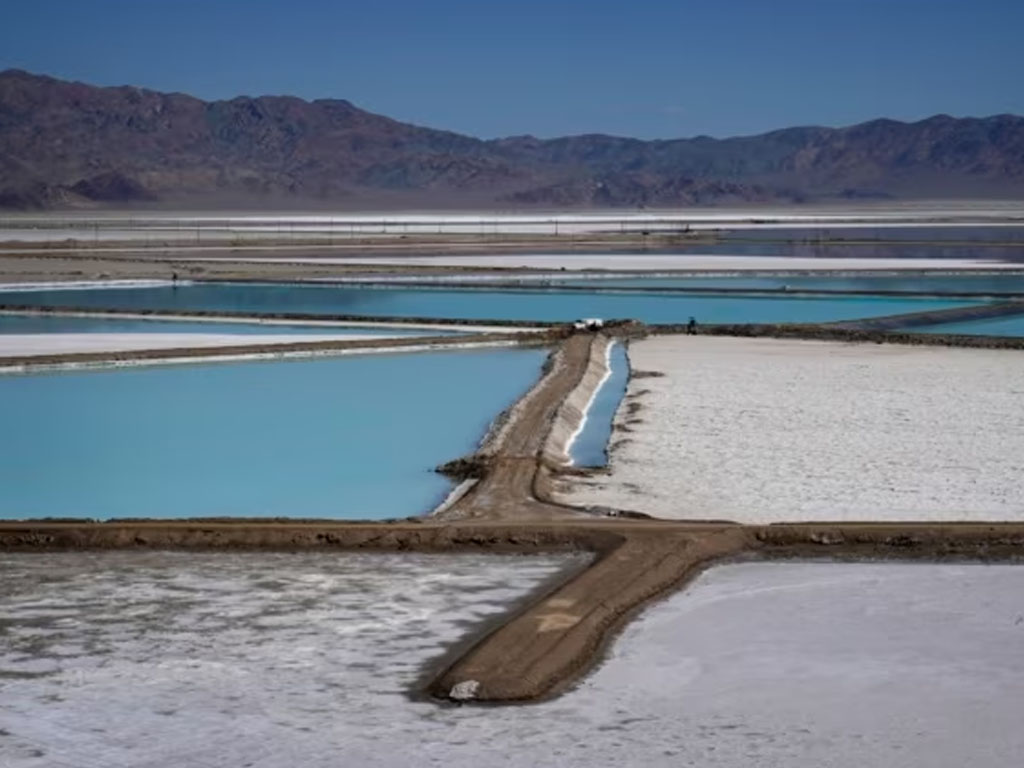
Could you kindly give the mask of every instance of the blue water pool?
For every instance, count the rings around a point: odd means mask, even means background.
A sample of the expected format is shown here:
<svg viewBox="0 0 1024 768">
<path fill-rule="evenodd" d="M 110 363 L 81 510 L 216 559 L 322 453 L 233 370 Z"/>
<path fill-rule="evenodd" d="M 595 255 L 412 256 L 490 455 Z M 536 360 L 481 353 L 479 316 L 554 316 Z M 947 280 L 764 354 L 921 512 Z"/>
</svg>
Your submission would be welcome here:
<svg viewBox="0 0 1024 768">
<path fill-rule="evenodd" d="M 876 291 L 896 291 L 922 293 L 1024 293 L 1024 272 L 1007 274 L 876 274 L 827 276 L 805 275 L 732 275 L 681 277 L 616 277 L 561 280 L 555 277 L 550 280 L 551 284 L 602 289 L 621 288 L 656 289 L 660 288 L 687 289 L 779 290 L 817 290 L 871 292 Z"/>
<path fill-rule="evenodd" d="M 451 484 L 431 468 L 473 450 L 492 419 L 535 382 L 547 352 L 533 348 L 346 357 L 292 362 L 264 362 L 0 377 L 0 518 L 56 516 L 111 517 L 270 516 L 382 519 L 420 514 L 440 503 Z"/>
<path fill-rule="evenodd" d="M 201 283 L 177 287 L 101 288 L 90 290 L 52 290 L 13 292 L 2 297 L 5 302 L 22 306 L 71 306 L 96 308 L 229 311 L 259 313 L 304 313 L 326 315 L 356 315 L 365 317 L 442 318 L 473 320 L 569 321 L 584 317 L 629 318 L 651 323 L 680 323 L 692 316 L 705 323 L 826 322 L 966 306 L 966 302 L 914 297 L 779 297 L 697 295 L 673 293 L 641 293 L 495 290 L 491 289 L 374 288 L 331 285 L 237 284 Z"/>
<path fill-rule="evenodd" d="M 578 466 L 590 467 L 603 466 L 607 463 L 607 451 L 616 411 L 625 393 L 629 378 L 629 364 L 625 348 L 622 343 L 615 342 L 609 350 L 610 373 L 597 392 L 589 409 L 582 429 L 570 447 L 570 455 L 574 464 Z"/>
<path fill-rule="evenodd" d="M 1024 337 L 1024 315 L 1015 315 L 928 326 L 918 326 L 906 330 L 918 333 L 960 334 L 971 335 L 1017 337 Z"/>
</svg>

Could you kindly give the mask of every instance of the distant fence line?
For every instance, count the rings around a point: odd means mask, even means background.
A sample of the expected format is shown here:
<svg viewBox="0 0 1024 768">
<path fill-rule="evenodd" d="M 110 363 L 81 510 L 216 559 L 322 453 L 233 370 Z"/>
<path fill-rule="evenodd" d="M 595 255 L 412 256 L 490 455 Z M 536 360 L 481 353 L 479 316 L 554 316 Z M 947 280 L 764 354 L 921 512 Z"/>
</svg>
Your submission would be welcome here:
<svg viewBox="0 0 1024 768">
<path fill-rule="evenodd" d="M 375 236 L 418 236 L 441 235 L 489 236 L 507 235 L 578 236 L 592 233 L 611 234 L 683 234 L 691 231 L 691 222 L 673 218 L 609 217 L 451 218 L 385 218 L 381 217 L 351 218 L 215 218 L 123 217 L 89 218 L 72 216 L 61 218 L 52 216 L 35 218 L 19 216 L 0 219 L 0 232 L 6 240 L 44 241 L 70 239 L 82 241 L 112 239 L 153 240 L 165 239 L 182 240 L 313 239 L 339 239 Z"/>
<path fill-rule="evenodd" d="M 249 231 L 337 231 L 351 228 L 381 232 L 400 232 L 408 229 L 481 231 L 493 228 L 540 228 L 553 231 L 561 227 L 595 227 L 608 230 L 619 228 L 641 229 L 647 227 L 687 229 L 692 225 L 704 227 L 725 223 L 712 220 L 696 220 L 688 218 L 627 216 L 621 217 L 506 217 L 480 218 L 458 217 L 449 218 L 435 217 L 416 218 L 404 217 L 335 217 L 329 218 L 307 217 L 288 218 L 240 217 L 217 218 L 205 217 L 88 217 L 70 216 L 63 218 L 52 216 L 38 217 L 15 216 L 0 218 L 0 229 L 155 229 L 162 230 L 203 229 L 219 229 Z"/>
<path fill-rule="evenodd" d="M 816 242 L 911 240 L 921 237 L 936 241 L 966 239 L 974 245 L 992 241 L 1016 244 L 1024 241 L 1024 221 L 1005 219 L 998 223 L 981 220 L 943 221 L 893 217 L 885 219 L 850 216 L 823 217 L 810 215 L 755 216 L 689 211 L 676 214 L 652 214 L 636 213 L 575 215 L 571 214 L 397 215 L 303 215 L 173 216 L 141 213 L 137 216 L 83 215 L 13 215 L 0 217 L 0 240 L 33 242 L 122 240 L 179 242 L 277 240 L 342 240 L 351 238 L 456 235 L 482 237 L 514 236 L 575 237 L 590 235 L 673 235 L 727 233 L 735 239 L 777 239 Z"/>
</svg>

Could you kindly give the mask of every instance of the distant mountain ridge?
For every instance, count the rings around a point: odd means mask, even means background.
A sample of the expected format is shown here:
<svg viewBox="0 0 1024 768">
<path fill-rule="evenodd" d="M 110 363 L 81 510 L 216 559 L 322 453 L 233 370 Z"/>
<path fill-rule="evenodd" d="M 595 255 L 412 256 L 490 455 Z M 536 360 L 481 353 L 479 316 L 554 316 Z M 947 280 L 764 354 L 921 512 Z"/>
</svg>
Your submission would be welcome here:
<svg viewBox="0 0 1024 768">
<path fill-rule="evenodd" d="M 913 123 L 881 119 L 844 128 L 796 127 L 754 136 L 647 141 L 593 134 L 543 140 L 528 136 L 488 140 L 407 124 L 358 109 L 345 100 L 303 100 L 282 95 L 208 102 L 186 95 L 128 87 L 101 88 L 13 70 L 0 72 L 0 207 L 23 209 L 87 206 L 194 206 L 199 207 L 309 205 L 356 207 L 677 206 L 863 198 L 1017 197 L 1024 193 L 1024 118 L 1005 114 L 986 118 L 957 118 L 941 115 Z"/>
</svg>

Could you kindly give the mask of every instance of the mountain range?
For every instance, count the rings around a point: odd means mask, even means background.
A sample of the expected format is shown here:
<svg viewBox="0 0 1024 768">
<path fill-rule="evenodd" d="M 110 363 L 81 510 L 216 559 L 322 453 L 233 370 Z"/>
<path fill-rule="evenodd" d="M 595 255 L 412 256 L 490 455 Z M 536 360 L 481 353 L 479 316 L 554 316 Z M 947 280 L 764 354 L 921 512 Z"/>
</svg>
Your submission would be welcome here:
<svg viewBox="0 0 1024 768">
<path fill-rule="evenodd" d="M 910 123 L 881 119 L 843 128 L 795 127 L 747 137 L 641 140 L 596 134 L 547 139 L 524 136 L 488 140 L 412 125 L 365 111 L 344 100 L 270 96 L 214 101 L 132 87 L 97 87 L 14 70 L 0 71 L 0 207 L 14 209 L 141 206 L 174 208 L 281 207 L 388 208 L 645 207 L 822 201 L 842 199 L 1006 198 L 1024 195 L 1024 118 L 1008 115 L 964 119 L 941 115 Z"/>
</svg>

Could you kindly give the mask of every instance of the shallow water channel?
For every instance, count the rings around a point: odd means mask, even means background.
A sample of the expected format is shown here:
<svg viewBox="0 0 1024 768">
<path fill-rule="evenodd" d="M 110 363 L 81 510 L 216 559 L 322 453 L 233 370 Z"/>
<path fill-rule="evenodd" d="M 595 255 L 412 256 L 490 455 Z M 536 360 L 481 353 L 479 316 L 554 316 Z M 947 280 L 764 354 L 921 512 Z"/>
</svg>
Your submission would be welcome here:
<svg viewBox="0 0 1024 768">
<path fill-rule="evenodd" d="M 720 566 L 641 615 L 617 638 L 606 661 L 577 687 L 551 702 L 515 707 L 447 707 L 407 695 L 444 648 L 576 560 L 551 557 L 330 554 L 112 552 L 0 555 L 0 613 L 6 618 L 0 648 L 0 756 L 10 768 L 58 765 L 248 765 L 254 768 L 439 765 L 452 766 L 761 766 L 859 768 L 866 765 L 1001 768 L 1016 764 L 1024 743 L 1018 720 L 1024 677 L 1024 568 L 1006 565 L 759 563 Z"/>
<path fill-rule="evenodd" d="M 585 420 L 571 442 L 569 453 L 574 465 L 584 467 L 599 467 L 607 464 L 609 445 L 615 415 L 621 401 L 625 394 L 630 375 L 629 362 L 625 347 L 622 342 L 613 342 L 608 348 L 608 374 L 596 392 L 585 415 Z"/>
<path fill-rule="evenodd" d="M 473 451 L 494 418 L 537 381 L 546 349 L 501 349 L 358 355 L 296 361 L 254 362 L 0 376 L 0 518 L 63 516 L 107 518 L 117 517 L 273 516 L 381 519 L 423 514 L 440 502 L 451 487 L 448 480 L 432 471 L 436 465 Z"/>
</svg>

